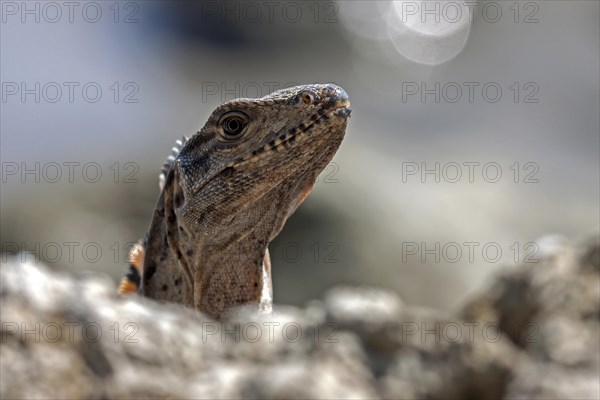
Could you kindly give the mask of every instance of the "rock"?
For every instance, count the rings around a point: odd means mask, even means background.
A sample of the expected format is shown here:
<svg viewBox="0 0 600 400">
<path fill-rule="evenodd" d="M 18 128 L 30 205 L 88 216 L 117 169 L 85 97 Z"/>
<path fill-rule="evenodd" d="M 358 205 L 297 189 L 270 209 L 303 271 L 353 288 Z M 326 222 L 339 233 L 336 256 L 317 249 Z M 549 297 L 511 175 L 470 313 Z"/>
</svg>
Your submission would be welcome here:
<svg viewBox="0 0 600 400">
<path fill-rule="evenodd" d="M 334 287 L 322 301 L 313 301 L 303 308 L 279 306 L 269 316 L 244 308 L 232 312 L 227 321 L 219 323 L 181 306 L 160 304 L 139 297 L 117 298 L 112 282 L 98 275 L 62 275 L 41 266 L 11 260 L 2 265 L 0 295 L 2 302 L 2 336 L 0 348 L 1 398 L 424 398 L 435 399 L 466 398 L 599 398 L 600 332 L 600 246 L 595 241 L 581 255 L 569 245 L 551 246 L 539 263 L 525 264 L 504 270 L 492 283 L 491 288 L 469 302 L 458 315 L 404 304 L 395 293 L 375 288 Z"/>
<path fill-rule="evenodd" d="M 255 315 L 243 309 L 235 313 L 227 323 L 220 324 L 192 311 L 176 305 L 161 305 L 148 300 L 134 297 L 120 299 L 115 296 L 114 287 L 102 278 L 89 276 L 82 280 L 53 273 L 38 265 L 12 263 L 2 264 L 2 343 L 0 348 L 2 383 L 0 391 L 1 398 L 115 398 L 119 397 L 232 398 L 330 397 L 343 398 L 377 398 L 370 371 L 364 362 L 365 356 L 355 336 L 350 333 L 338 332 L 330 342 L 315 334 L 314 323 L 304 310 L 282 309 L 272 315 Z"/>
<path fill-rule="evenodd" d="M 497 277 L 490 291 L 473 300 L 463 309 L 462 316 L 467 320 L 496 325 L 521 351 L 527 357 L 513 368 L 514 377 L 507 386 L 506 398 L 561 398 L 595 399 L 600 398 L 600 304 L 600 246 L 596 240 L 581 254 L 570 246 L 558 247 L 537 262 L 524 264 L 507 270 Z"/>
</svg>

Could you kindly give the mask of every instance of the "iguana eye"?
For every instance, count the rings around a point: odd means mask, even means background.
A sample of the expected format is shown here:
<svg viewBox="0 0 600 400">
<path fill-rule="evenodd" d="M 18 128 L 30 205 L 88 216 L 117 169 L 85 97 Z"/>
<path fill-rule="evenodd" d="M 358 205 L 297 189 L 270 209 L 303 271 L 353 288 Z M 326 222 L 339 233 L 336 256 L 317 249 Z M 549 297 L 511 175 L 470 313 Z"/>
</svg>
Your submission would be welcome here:
<svg viewBox="0 0 600 400">
<path fill-rule="evenodd" d="M 222 138 L 226 140 L 234 140 L 242 137 L 246 130 L 248 123 L 249 119 L 247 115 L 243 113 L 239 112 L 231 112 L 226 114 L 220 119 L 219 124 L 219 132 Z"/>
</svg>

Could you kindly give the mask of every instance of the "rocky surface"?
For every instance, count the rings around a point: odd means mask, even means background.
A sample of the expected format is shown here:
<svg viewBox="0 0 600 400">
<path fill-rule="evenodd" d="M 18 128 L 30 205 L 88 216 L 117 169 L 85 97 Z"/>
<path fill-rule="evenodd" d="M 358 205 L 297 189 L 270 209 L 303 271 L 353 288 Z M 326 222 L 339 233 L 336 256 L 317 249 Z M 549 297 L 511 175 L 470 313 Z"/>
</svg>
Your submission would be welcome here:
<svg viewBox="0 0 600 400">
<path fill-rule="evenodd" d="M 119 299 L 114 294 L 113 283 L 97 275 L 69 276 L 56 274 L 41 266 L 11 261 L 1 266 L 2 336 L 0 350 L 0 398 L 22 398 L 404 398 L 408 399 L 497 398 L 600 398 L 600 343 L 600 246 L 596 242 L 580 251 L 569 248 L 559 249 L 537 263 L 508 268 L 494 280 L 490 288 L 467 305 L 458 316 L 404 304 L 394 293 L 378 289 L 341 287 L 331 290 L 323 301 L 314 301 L 304 308 L 276 307 L 273 315 L 257 315 L 248 310 L 238 310 L 222 325 L 182 307 L 163 305 L 137 298 Z"/>
</svg>

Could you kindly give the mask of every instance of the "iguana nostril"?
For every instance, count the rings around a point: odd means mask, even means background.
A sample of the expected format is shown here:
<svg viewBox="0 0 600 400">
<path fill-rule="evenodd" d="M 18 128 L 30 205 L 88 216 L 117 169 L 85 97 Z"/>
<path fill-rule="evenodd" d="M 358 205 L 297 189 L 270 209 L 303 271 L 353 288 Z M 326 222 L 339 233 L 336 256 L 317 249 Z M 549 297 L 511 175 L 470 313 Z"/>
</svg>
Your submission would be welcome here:
<svg viewBox="0 0 600 400">
<path fill-rule="evenodd" d="M 305 105 L 310 105 L 315 103 L 319 100 L 317 94 L 312 91 L 307 89 L 307 90 L 302 91 L 300 94 L 300 98 Z"/>
</svg>

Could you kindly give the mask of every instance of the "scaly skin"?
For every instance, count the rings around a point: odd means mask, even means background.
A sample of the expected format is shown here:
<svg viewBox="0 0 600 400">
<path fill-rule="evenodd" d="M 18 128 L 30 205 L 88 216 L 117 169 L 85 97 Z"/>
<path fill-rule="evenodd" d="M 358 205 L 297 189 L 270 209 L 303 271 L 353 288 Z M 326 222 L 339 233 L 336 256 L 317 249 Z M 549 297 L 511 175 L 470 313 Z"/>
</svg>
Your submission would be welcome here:
<svg viewBox="0 0 600 400">
<path fill-rule="evenodd" d="M 350 112 L 348 96 L 341 88 L 332 84 L 314 84 L 280 90 L 260 99 L 239 99 L 227 102 L 214 110 L 202 130 L 185 142 L 176 158 L 168 166 L 163 189 L 156 206 L 146 241 L 140 292 L 145 296 L 161 301 L 184 304 L 219 320 L 229 308 L 250 303 L 265 311 L 270 310 L 272 295 L 270 265 L 267 247 L 280 231 L 288 218 L 309 194 L 317 177 L 330 161 L 342 142 Z"/>
</svg>

